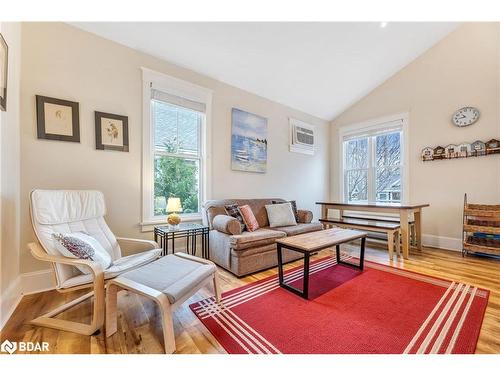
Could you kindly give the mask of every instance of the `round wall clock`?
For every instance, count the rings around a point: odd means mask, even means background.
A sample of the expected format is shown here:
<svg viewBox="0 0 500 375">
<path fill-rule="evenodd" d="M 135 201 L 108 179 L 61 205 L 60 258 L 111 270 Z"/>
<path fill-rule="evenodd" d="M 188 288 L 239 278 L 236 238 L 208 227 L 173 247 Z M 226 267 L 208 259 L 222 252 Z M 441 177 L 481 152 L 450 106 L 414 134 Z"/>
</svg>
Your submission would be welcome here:
<svg viewBox="0 0 500 375">
<path fill-rule="evenodd" d="M 480 113 L 478 109 L 474 107 L 463 107 L 458 110 L 453 114 L 452 119 L 453 124 L 459 127 L 463 127 L 471 125 L 475 123 L 480 118 Z"/>
</svg>

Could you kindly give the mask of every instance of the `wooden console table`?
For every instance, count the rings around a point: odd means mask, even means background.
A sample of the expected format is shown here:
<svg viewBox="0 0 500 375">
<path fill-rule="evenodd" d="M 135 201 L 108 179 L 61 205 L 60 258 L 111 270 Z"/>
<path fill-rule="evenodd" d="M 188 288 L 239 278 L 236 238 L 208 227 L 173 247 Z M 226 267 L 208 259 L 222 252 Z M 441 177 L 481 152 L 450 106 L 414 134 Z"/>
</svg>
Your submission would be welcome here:
<svg viewBox="0 0 500 375">
<path fill-rule="evenodd" d="M 409 254 L 410 240 L 409 225 L 408 220 L 409 214 L 414 214 L 417 248 L 420 250 L 422 246 L 421 234 L 422 218 L 422 208 L 430 206 L 427 204 L 412 204 L 390 203 L 354 203 L 332 202 L 316 202 L 316 204 L 321 205 L 321 213 L 322 219 L 327 219 L 329 209 L 339 210 L 341 218 L 344 211 L 358 211 L 382 213 L 388 213 L 399 214 L 400 220 L 403 258 L 408 259 Z"/>
</svg>

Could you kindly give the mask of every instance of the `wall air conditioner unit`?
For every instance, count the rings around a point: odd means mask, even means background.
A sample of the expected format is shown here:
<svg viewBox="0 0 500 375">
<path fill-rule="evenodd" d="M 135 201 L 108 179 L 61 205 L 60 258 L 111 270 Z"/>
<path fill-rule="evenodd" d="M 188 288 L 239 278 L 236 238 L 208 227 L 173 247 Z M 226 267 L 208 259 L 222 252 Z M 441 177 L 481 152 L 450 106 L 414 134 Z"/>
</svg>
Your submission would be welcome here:
<svg viewBox="0 0 500 375">
<path fill-rule="evenodd" d="M 303 153 L 303 154 L 314 155 L 315 133 L 315 128 L 314 126 L 292 118 L 289 119 L 290 127 L 290 152 Z"/>
</svg>

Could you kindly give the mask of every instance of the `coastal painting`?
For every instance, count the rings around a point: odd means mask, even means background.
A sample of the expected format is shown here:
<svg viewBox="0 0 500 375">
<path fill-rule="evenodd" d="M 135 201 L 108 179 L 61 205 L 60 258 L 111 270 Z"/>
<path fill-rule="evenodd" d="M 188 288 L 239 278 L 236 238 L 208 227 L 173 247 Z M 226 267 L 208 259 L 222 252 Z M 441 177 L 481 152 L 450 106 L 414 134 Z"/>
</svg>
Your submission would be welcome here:
<svg viewBox="0 0 500 375">
<path fill-rule="evenodd" d="M 232 133 L 231 158 L 232 170 L 261 173 L 266 173 L 267 163 L 267 119 L 257 115 L 249 113 L 239 109 L 232 108 Z"/>
</svg>

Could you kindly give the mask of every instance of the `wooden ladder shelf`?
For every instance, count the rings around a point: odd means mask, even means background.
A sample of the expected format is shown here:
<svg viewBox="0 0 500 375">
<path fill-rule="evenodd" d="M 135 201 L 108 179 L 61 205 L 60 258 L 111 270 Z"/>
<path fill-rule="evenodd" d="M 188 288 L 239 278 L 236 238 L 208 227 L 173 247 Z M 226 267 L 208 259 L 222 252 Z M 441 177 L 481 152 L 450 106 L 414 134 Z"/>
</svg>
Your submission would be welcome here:
<svg viewBox="0 0 500 375">
<path fill-rule="evenodd" d="M 465 194 L 464 201 L 463 228 L 463 246 L 462 255 L 465 256 L 470 252 L 500 255 L 500 205 L 494 205 L 472 204 L 467 202 L 467 194 Z"/>
</svg>

